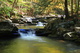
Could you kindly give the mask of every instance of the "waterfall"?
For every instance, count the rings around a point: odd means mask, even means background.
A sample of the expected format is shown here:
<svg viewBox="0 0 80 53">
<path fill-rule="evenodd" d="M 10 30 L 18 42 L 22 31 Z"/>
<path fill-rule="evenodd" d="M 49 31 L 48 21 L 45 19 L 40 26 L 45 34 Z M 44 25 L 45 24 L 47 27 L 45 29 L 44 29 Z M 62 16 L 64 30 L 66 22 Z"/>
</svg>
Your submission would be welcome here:
<svg viewBox="0 0 80 53">
<path fill-rule="evenodd" d="M 36 26 L 44 26 L 42 22 L 38 22 Z"/>
<path fill-rule="evenodd" d="M 24 38 L 35 37 L 36 36 L 35 31 L 36 30 L 30 29 L 19 29 L 19 32 L 22 38 Z"/>
<path fill-rule="evenodd" d="M 21 39 L 28 40 L 33 40 L 41 42 L 44 42 L 40 37 L 36 36 L 35 31 L 36 30 L 30 29 L 19 29 L 18 31 L 21 36 Z"/>
</svg>

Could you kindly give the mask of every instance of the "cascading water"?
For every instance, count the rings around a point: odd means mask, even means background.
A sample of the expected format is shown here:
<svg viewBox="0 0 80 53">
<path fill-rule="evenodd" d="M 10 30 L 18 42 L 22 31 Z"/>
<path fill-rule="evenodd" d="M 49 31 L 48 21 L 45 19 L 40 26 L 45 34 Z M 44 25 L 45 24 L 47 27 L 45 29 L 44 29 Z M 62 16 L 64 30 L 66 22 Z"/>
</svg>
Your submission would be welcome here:
<svg viewBox="0 0 80 53">
<path fill-rule="evenodd" d="M 38 22 L 36 26 L 44 26 L 42 22 Z"/>
<path fill-rule="evenodd" d="M 19 29 L 19 34 L 20 34 L 22 39 L 27 40 L 32 40 L 42 42 L 46 42 L 44 41 L 39 37 L 36 36 L 35 31 L 36 30 L 31 29 L 25 30 L 27 29 Z"/>
</svg>

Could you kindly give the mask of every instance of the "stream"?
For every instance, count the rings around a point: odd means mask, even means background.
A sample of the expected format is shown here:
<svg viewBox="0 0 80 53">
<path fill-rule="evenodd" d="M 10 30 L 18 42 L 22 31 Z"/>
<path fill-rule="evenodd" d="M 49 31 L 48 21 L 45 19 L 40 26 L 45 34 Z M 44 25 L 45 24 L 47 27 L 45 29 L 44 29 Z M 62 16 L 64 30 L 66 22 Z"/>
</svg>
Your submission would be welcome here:
<svg viewBox="0 0 80 53">
<path fill-rule="evenodd" d="M 75 52 L 80 53 L 79 51 L 77 52 L 78 49 L 80 49 L 80 47 L 76 45 L 73 43 L 61 40 L 56 40 L 45 37 L 37 36 L 36 35 L 34 30 L 31 30 L 26 33 L 20 32 L 19 30 L 19 32 L 21 36 L 17 38 L 12 39 L 8 40 L 10 39 L 6 40 L 0 40 L 0 53 L 77 53 Z"/>
<path fill-rule="evenodd" d="M 32 28 L 32 29 L 29 29 L 29 28 L 31 28 L 29 27 L 31 26 L 26 26 L 25 29 L 21 29 L 18 30 L 18 32 L 20 35 L 21 36 L 16 38 L 10 39 L 0 40 L 0 53 L 80 53 L 79 48 L 80 50 L 80 46 L 77 45 L 71 42 L 62 40 L 57 40 L 46 37 L 38 36 L 35 34 L 35 30 L 33 28 L 34 28 L 36 27 L 31 27 Z M 40 21 L 36 26 L 38 26 L 36 28 L 39 27 L 40 25 L 40 28 L 44 26 L 43 25 Z M 30 30 L 24 30 L 26 29 Z M 24 28 L 23 26 L 22 28 Z"/>
</svg>

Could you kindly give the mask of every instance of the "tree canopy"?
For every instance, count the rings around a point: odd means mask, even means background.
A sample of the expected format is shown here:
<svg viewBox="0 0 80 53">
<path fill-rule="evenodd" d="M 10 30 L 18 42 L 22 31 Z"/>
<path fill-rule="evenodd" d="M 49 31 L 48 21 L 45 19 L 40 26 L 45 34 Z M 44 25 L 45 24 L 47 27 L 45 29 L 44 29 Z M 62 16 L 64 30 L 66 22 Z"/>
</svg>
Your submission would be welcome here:
<svg viewBox="0 0 80 53">
<path fill-rule="evenodd" d="M 43 15 L 59 15 L 57 14 L 63 15 L 68 13 L 70 14 L 66 16 L 68 16 L 79 15 L 80 11 L 79 13 L 80 9 L 80 4 L 79 6 L 80 1 L 78 0 L 0 0 L 0 15 L 2 16 L 6 16 L 11 17 L 13 15 L 17 14 L 24 15 L 25 14 L 29 16 Z"/>
</svg>

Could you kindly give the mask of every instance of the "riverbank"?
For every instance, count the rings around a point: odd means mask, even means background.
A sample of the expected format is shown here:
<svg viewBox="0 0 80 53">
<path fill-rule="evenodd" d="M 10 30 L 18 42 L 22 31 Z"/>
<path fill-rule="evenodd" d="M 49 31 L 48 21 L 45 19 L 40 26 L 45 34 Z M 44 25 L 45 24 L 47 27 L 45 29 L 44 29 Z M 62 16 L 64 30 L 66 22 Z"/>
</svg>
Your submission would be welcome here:
<svg viewBox="0 0 80 53">
<path fill-rule="evenodd" d="M 45 26 L 44 30 L 45 28 L 45 31 L 51 31 L 51 33 L 47 36 L 53 38 L 58 38 L 70 41 L 76 42 L 80 42 L 80 35 L 79 37 L 80 33 L 80 29 L 79 31 L 80 27 L 80 20 L 76 19 L 68 20 L 62 19 L 64 20 L 60 19 L 54 19 L 56 20 L 52 20 Z"/>
</svg>

